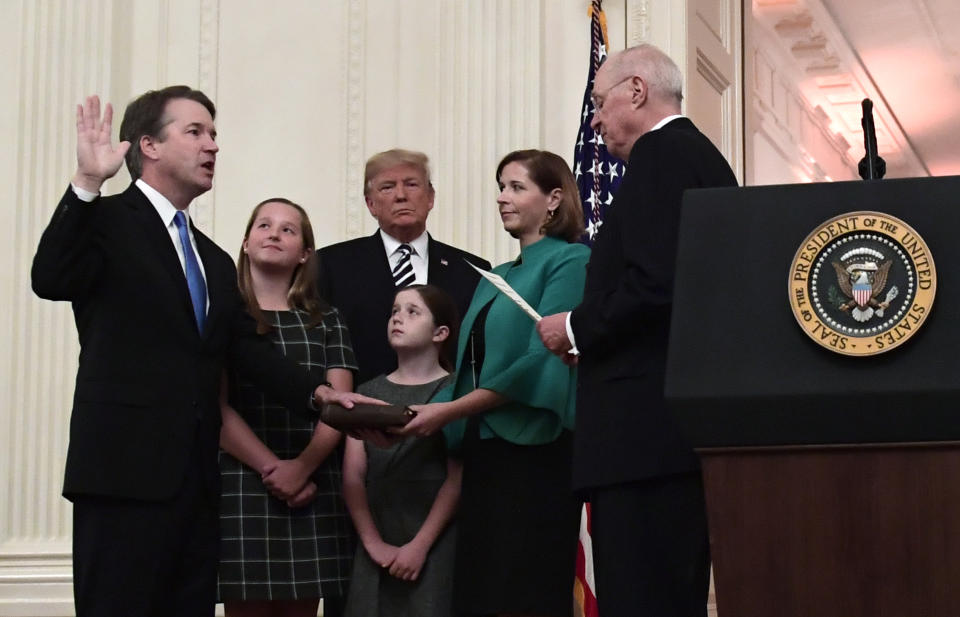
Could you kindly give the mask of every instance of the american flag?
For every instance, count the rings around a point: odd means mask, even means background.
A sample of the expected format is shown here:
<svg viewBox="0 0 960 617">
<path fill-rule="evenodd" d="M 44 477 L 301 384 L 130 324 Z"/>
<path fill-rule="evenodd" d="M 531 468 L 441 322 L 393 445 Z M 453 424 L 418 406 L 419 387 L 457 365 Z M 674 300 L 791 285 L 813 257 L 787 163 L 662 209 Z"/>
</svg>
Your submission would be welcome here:
<svg viewBox="0 0 960 617">
<path fill-rule="evenodd" d="M 590 503 L 585 503 L 582 509 L 579 540 L 577 548 L 576 563 L 576 572 L 574 584 L 574 609 L 575 617 L 595 617 L 599 615 L 595 591 L 591 533 L 591 518 Z"/>
<path fill-rule="evenodd" d="M 600 136 L 593 131 L 590 126 L 594 113 L 591 95 L 596 72 L 607 53 L 606 21 L 601 6 L 602 0 L 593 0 L 590 10 L 591 20 L 591 44 L 589 70 L 580 117 L 581 121 L 575 147 L 573 171 L 578 185 L 586 224 L 586 230 L 582 241 L 590 246 L 602 223 L 604 214 L 613 199 L 613 195 L 621 180 L 625 167 L 624 162 L 610 155 Z"/>
<path fill-rule="evenodd" d="M 575 148 L 573 170 L 579 189 L 586 225 L 586 231 L 582 239 L 585 244 L 591 244 L 602 223 L 606 209 L 612 201 L 615 189 L 619 186 L 624 170 L 624 162 L 609 154 L 601 136 L 594 133 L 590 126 L 594 112 L 591 95 L 596 72 L 607 52 L 606 22 L 601 6 L 602 0 L 593 0 L 590 8 L 591 26 L 591 44 L 588 77 L 583 99 L 580 125 Z M 579 539 L 577 549 L 574 589 L 575 617 L 598 617 L 599 613 L 596 600 L 592 549 L 590 503 L 585 503 L 582 509 Z"/>
</svg>

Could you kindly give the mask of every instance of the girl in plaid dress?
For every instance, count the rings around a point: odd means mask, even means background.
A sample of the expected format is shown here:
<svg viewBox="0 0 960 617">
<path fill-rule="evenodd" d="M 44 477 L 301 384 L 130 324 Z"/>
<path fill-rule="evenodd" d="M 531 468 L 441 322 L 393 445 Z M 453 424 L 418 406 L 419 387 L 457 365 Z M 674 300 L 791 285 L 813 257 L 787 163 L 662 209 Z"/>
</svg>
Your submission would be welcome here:
<svg viewBox="0 0 960 617">
<path fill-rule="evenodd" d="M 347 617 L 450 617 L 452 613 L 452 578 L 455 536 L 452 520 L 459 500 L 461 471 L 460 462 L 447 456 L 444 436 L 440 433 L 427 437 L 408 437 L 383 449 L 348 436 L 344 467 L 344 494 L 362 544 L 358 546 L 346 610 Z M 391 347 L 398 353 L 398 368 L 389 375 L 382 375 L 361 385 L 358 392 L 393 403 L 406 405 L 427 402 L 446 382 L 452 362 L 458 319 L 456 306 L 448 294 L 430 285 L 415 285 L 398 291 L 387 327 Z"/>
<path fill-rule="evenodd" d="M 223 392 L 221 446 L 221 556 L 218 591 L 228 617 L 264 616 L 315 617 L 321 597 L 326 617 L 341 614 L 352 555 L 351 528 L 341 499 L 339 431 L 291 414 L 241 378 L 232 375 Z M 337 389 L 350 392 L 355 363 L 348 333 L 336 310 L 321 300 L 316 289 L 316 270 L 313 233 L 305 210 L 288 200 L 274 197 L 256 206 L 248 223 L 238 263 L 239 286 L 260 332 L 271 337 L 279 351 Z"/>
</svg>

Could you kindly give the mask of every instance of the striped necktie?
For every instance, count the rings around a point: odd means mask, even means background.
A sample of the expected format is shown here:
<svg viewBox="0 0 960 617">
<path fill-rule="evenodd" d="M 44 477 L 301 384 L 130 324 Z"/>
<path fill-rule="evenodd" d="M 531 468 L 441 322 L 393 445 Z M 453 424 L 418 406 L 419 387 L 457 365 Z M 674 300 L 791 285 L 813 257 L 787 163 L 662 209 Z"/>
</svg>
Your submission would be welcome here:
<svg viewBox="0 0 960 617">
<path fill-rule="evenodd" d="M 177 211 L 174 218 L 174 222 L 178 230 L 180 240 L 184 255 L 185 272 L 190 295 L 199 332 L 203 333 L 206 316 L 207 292 L 206 285 L 195 253 L 192 247 L 188 234 L 185 215 L 182 211 Z"/>
<path fill-rule="evenodd" d="M 401 244 L 396 251 L 400 253 L 400 257 L 392 272 L 393 279 L 396 287 L 403 287 L 412 284 L 415 280 L 415 275 L 411 260 L 412 247 L 408 244 Z"/>
</svg>

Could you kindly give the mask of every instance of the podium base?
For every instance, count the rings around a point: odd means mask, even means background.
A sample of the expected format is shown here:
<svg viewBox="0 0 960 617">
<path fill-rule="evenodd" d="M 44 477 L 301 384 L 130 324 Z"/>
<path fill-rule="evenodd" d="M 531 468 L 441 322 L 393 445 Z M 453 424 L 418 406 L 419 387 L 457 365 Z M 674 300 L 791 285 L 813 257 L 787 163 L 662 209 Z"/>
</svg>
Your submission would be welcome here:
<svg viewBox="0 0 960 617">
<path fill-rule="evenodd" d="M 940 443 L 751 448 L 713 448 L 699 450 L 702 461 L 719 617 L 862 617 L 922 615 L 926 617 L 955 617 L 960 614 L 960 467 L 960 442 Z"/>
</svg>

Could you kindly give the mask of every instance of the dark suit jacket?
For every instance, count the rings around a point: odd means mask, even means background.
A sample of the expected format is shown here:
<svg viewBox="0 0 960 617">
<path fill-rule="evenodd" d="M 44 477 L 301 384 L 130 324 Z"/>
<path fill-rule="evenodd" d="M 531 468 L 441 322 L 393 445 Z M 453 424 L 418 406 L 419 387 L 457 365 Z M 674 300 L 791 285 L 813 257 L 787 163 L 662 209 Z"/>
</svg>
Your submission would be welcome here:
<svg viewBox="0 0 960 617">
<path fill-rule="evenodd" d="M 581 489 L 634 481 L 698 469 L 698 460 L 665 407 L 663 390 L 681 200 L 684 189 L 736 185 L 736 178 L 724 158 L 707 138 L 687 118 L 681 118 L 643 136 L 633 145 L 624 178 L 596 238 L 589 263 L 583 302 L 572 312 L 571 323 L 580 355 L 574 459 L 574 488 Z"/>
<path fill-rule="evenodd" d="M 237 288 L 235 267 L 231 258 L 203 234 L 194 228 L 197 249 L 205 270 L 210 305 L 203 337 L 198 331 L 184 274 L 166 227 L 146 197 L 133 183 L 124 193 L 84 203 L 68 188 L 42 237 L 32 267 L 33 290 L 42 298 L 72 301 L 81 348 L 72 415 L 63 495 L 97 495 L 152 500 L 167 499 L 177 491 L 186 473 L 204 473 L 212 490 L 218 487 L 217 455 L 220 420 L 218 396 L 224 362 L 229 361 L 257 382 L 266 391 L 293 410 L 306 413 L 311 389 L 319 381 L 283 358 L 255 333 L 255 322 L 246 314 Z M 199 447 L 203 470 L 186 468 L 193 447 Z"/>
<path fill-rule="evenodd" d="M 338 309 L 348 325 L 358 365 L 358 384 L 396 369 L 396 355 L 389 345 L 387 337 L 387 323 L 396 291 L 381 237 L 378 230 L 372 235 L 327 246 L 319 251 L 319 289 L 324 299 Z M 489 262 L 469 253 L 428 237 L 428 282 L 448 292 L 455 299 L 461 319 L 465 313 L 480 276 L 464 260 L 468 260 L 482 269 L 490 270 Z"/>
</svg>

